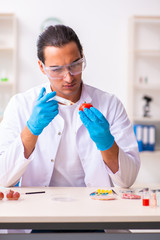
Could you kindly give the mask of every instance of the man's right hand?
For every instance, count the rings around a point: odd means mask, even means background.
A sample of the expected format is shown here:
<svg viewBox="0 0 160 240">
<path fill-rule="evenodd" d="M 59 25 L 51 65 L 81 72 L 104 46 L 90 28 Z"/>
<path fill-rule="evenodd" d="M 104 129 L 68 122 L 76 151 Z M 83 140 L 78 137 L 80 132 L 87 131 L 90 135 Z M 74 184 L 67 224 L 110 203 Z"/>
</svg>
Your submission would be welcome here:
<svg viewBox="0 0 160 240">
<path fill-rule="evenodd" d="M 46 89 L 44 88 L 42 88 L 38 97 L 37 101 L 36 101 L 31 115 L 28 121 L 27 122 L 27 126 L 34 136 L 35 135 L 40 135 L 43 130 L 55 117 L 58 113 L 58 102 L 55 100 L 49 100 L 52 98 L 56 95 L 56 92 L 52 92 L 45 95 Z"/>
</svg>

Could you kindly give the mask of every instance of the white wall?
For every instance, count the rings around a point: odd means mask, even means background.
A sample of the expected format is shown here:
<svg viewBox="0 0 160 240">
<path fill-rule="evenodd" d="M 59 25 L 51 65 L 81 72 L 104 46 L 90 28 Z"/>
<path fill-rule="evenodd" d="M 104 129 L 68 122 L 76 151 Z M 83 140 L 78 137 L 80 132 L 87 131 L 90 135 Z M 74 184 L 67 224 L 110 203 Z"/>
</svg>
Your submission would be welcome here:
<svg viewBox="0 0 160 240">
<path fill-rule="evenodd" d="M 36 52 L 36 44 L 37 38 L 40 32 L 40 27 L 43 21 L 49 17 L 56 17 L 61 19 L 63 23 L 72 27 L 77 33 L 82 43 L 87 61 L 87 68 L 85 71 L 83 79 L 87 83 L 113 93 L 118 96 L 127 108 L 127 65 L 128 23 L 128 18 L 133 15 L 160 15 L 160 0 L 78 0 L 80 1 L 72 0 L 17 0 L 0 0 L 0 12 L 16 12 L 18 23 L 18 74 L 17 78 L 18 82 L 18 92 L 24 91 L 40 83 L 46 79 L 41 73 L 38 67 Z"/>
</svg>

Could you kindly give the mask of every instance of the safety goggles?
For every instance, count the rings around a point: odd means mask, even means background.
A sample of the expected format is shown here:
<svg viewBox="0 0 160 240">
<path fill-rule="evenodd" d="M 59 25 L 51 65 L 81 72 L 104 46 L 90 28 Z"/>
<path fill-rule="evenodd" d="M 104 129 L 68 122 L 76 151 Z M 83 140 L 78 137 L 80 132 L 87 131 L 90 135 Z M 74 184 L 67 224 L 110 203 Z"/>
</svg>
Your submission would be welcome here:
<svg viewBox="0 0 160 240">
<path fill-rule="evenodd" d="M 81 73 L 85 68 L 86 66 L 86 62 L 85 57 L 82 58 L 70 64 L 56 67 L 47 67 L 42 63 L 44 70 L 46 74 L 49 78 L 54 80 L 55 79 L 63 79 L 67 76 L 68 72 L 72 75 L 77 75 Z"/>
</svg>

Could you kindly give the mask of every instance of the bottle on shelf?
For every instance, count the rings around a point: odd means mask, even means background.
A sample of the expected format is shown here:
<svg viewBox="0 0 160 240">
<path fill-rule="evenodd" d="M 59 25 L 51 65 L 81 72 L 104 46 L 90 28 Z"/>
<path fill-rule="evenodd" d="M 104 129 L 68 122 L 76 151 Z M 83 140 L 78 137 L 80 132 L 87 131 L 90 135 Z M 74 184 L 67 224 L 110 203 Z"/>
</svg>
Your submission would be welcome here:
<svg viewBox="0 0 160 240">
<path fill-rule="evenodd" d="M 3 70 L 0 76 L 0 81 L 3 82 L 8 82 L 8 78 L 5 70 Z"/>
</svg>

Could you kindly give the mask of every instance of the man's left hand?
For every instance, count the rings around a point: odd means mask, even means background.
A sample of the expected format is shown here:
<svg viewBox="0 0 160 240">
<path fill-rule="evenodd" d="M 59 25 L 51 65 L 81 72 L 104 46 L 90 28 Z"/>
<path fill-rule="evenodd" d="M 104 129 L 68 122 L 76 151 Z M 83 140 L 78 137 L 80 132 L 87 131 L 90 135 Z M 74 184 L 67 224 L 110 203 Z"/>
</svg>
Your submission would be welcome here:
<svg viewBox="0 0 160 240">
<path fill-rule="evenodd" d="M 114 142 L 114 138 L 111 134 L 109 128 L 109 123 L 100 111 L 93 107 L 89 108 L 91 109 L 85 108 L 84 107 L 83 111 L 79 111 L 80 118 L 84 125 L 87 129 L 89 133 L 91 138 L 95 143 L 98 149 L 98 150 L 103 151 L 107 150 L 112 147 L 112 146 Z"/>
</svg>

